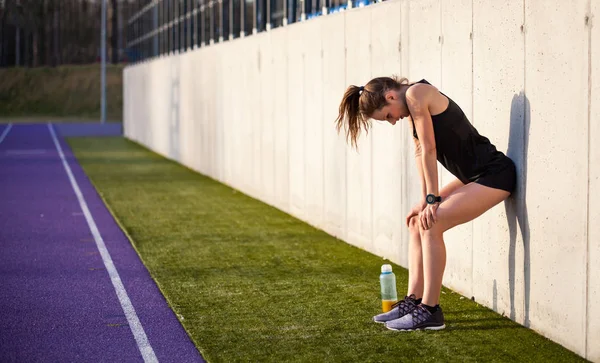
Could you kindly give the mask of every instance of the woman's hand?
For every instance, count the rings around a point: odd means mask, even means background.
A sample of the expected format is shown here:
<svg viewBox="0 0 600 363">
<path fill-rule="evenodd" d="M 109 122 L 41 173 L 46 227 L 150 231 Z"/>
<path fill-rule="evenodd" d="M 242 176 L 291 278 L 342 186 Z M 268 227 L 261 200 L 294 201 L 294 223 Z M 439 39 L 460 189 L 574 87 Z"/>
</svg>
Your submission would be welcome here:
<svg viewBox="0 0 600 363">
<path fill-rule="evenodd" d="M 408 228 L 410 221 L 410 219 L 414 216 L 419 216 L 419 215 L 427 205 L 425 200 L 423 199 L 418 203 L 413 206 L 410 211 L 406 217 L 406 224 Z"/>
<path fill-rule="evenodd" d="M 436 211 L 439 206 L 439 202 L 434 204 L 427 204 L 425 208 L 421 212 L 419 215 L 419 220 L 421 224 L 421 228 L 424 230 L 427 230 L 433 227 L 433 226 L 437 221 Z"/>
</svg>

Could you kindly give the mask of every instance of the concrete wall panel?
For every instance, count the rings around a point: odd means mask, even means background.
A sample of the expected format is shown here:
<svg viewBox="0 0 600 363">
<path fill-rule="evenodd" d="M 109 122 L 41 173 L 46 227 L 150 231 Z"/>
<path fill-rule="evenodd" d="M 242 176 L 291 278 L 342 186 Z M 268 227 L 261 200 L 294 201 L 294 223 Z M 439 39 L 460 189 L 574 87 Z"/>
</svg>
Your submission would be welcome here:
<svg viewBox="0 0 600 363">
<path fill-rule="evenodd" d="M 262 171 L 264 162 L 261 158 L 262 152 L 262 147 L 261 143 L 263 130 L 262 114 L 260 97 L 261 85 L 260 70 L 259 66 L 260 58 L 260 42 L 268 34 L 262 33 L 255 36 L 249 37 L 246 42 L 248 56 L 247 81 L 249 106 L 245 111 L 246 113 L 245 117 L 251 127 L 249 136 L 251 145 L 249 151 L 252 158 L 252 185 L 250 191 L 251 195 L 263 197 L 264 193 L 263 187 L 261 183 L 262 179 Z"/>
<path fill-rule="evenodd" d="M 124 93 L 126 88 L 127 96 L 125 96 L 131 103 L 126 106 L 124 100 L 124 107 L 127 111 L 127 117 L 124 126 L 125 135 L 135 141 L 142 143 L 144 132 L 141 127 L 142 123 L 141 119 L 144 115 L 142 110 L 136 110 L 136 108 L 142 108 L 144 105 L 144 98 L 146 95 L 141 92 L 141 86 L 144 80 L 151 79 L 150 75 L 146 74 L 144 65 L 138 65 L 140 66 L 126 68 L 128 76 L 126 81 L 129 85 L 124 85 Z"/>
<path fill-rule="evenodd" d="M 225 82 L 225 64 L 223 58 L 223 53 L 224 47 L 214 47 L 215 53 L 215 95 L 216 99 L 215 106 L 215 110 L 212 121 L 214 139 L 212 145 L 213 150 L 212 157 L 212 176 L 217 180 L 223 180 L 224 158 L 224 132 L 225 134 L 224 123 L 220 120 L 224 120 L 224 110 L 230 103 L 224 96 L 224 89 L 228 86 Z"/>
<path fill-rule="evenodd" d="M 253 126 L 253 109 L 251 93 L 257 92 L 253 87 L 250 73 L 254 71 L 253 59 L 256 59 L 256 54 L 252 52 L 252 43 L 245 41 L 240 44 L 243 54 L 240 54 L 240 64 L 241 62 L 240 78 L 242 81 L 239 88 L 239 92 L 244 95 L 239 117 L 240 135 L 240 159 L 244 162 L 241 168 L 242 174 L 242 185 L 239 186 L 243 192 L 253 196 L 254 174 L 255 165 L 257 162 L 254 157 Z"/>
<path fill-rule="evenodd" d="M 441 85 L 441 46 L 442 36 L 440 19 L 441 9 L 441 0 L 423 0 L 421 1 L 410 1 L 407 8 L 407 12 L 408 18 L 402 17 L 408 21 L 408 29 L 404 28 L 408 33 L 408 66 L 405 76 L 412 81 L 417 81 L 424 78 L 434 85 Z"/>
<path fill-rule="evenodd" d="M 402 200 L 402 159 L 403 155 L 402 128 L 407 126 L 404 122 L 400 121 L 394 126 L 384 121 L 373 121 L 372 138 L 373 136 L 372 153 L 373 233 L 374 253 L 381 256 L 390 254 L 390 258 L 399 263 L 406 262 L 400 257 L 405 256 L 404 250 L 408 247 L 402 242 L 402 228 L 405 228 L 403 221 L 401 204 Z M 400 43 L 401 25 L 399 21 L 401 10 L 401 2 L 389 2 L 375 5 L 371 8 L 371 68 L 373 77 L 401 75 Z"/>
<path fill-rule="evenodd" d="M 142 105 L 144 115 L 144 122 L 148 127 L 143 134 L 142 139 L 145 144 L 154 146 L 159 154 L 161 152 L 159 136 L 155 137 L 154 133 L 160 133 L 162 127 L 167 131 L 170 124 L 170 116 L 168 112 L 169 104 L 168 102 L 156 104 L 160 98 L 156 99 L 158 97 L 163 97 L 168 95 L 170 91 L 166 77 L 168 77 L 168 65 L 170 65 L 171 59 L 162 61 L 166 66 L 157 68 L 158 64 L 146 64 L 143 72 L 147 75 L 153 74 L 153 71 L 158 72 L 150 80 L 140 83 L 140 92 L 144 97 Z M 162 125 L 156 125 L 154 121 L 154 115 L 158 116 L 162 116 L 165 120 L 169 120 L 169 123 Z"/>
<path fill-rule="evenodd" d="M 242 111 L 241 122 L 243 133 L 242 138 L 244 166 L 244 185 L 243 192 L 255 197 L 258 193 L 256 189 L 259 184 L 260 176 L 260 148 L 256 141 L 260 134 L 260 126 L 257 122 L 260 118 L 260 112 L 258 109 L 256 93 L 260 86 L 256 79 L 258 55 L 258 51 L 256 48 L 256 37 L 250 37 L 243 42 L 239 42 L 243 45 L 243 55 L 241 59 L 243 71 L 243 85 L 240 90 L 243 95 L 244 103 Z"/>
<path fill-rule="evenodd" d="M 456 102 L 463 111 L 469 120 L 473 121 L 472 102 L 472 76 L 473 72 L 472 57 L 472 17 L 473 11 L 472 0 L 458 0 L 450 2 L 442 2 L 441 6 L 442 62 L 441 82 L 437 87 Z M 444 283 L 452 286 L 458 291 L 468 296 L 472 294 L 473 242 L 472 233 L 473 223 L 469 222 L 451 229 L 444 234 L 447 250 L 447 257 Z M 457 179 L 438 162 L 438 174 L 440 178 L 439 189 Z"/>
<path fill-rule="evenodd" d="M 274 161 L 274 193 L 275 205 L 281 209 L 287 211 L 289 207 L 289 178 L 290 174 L 289 169 L 289 148 L 288 97 L 288 78 L 287 41 L 288 33 L 279 29 L 271 32 L 271 37 L 274 78 L 273 87 L 274 117 L 274 150 L 275 154 Z"/>
<path fill-rule="evenodd" d="M 136 70 L 131 75 L 132 87 L 128 90 L 132 93 L 130 97 L 136 104 L 129 107 L 131 113 L 130 117 L 131 123 L 135 122 L 137 124 L 128 128 L 132 133 L 136 132 L 135 140 L 145 145 L 150 145 L 145 142 L 146 134 L 150 131 L 151 127 L 148 123 L 148 119 L 141 120 L 142 117 L 145 117 L 145 112 L 147 112 L 146 102 L 149 102 L 148 98 L 148 94 L 144 93 L 142 87 L 144 82 L 150 78 L 155 79 L 155 77 L 151 77 L 144 65 L 140 65 L 134 69 Z M 146 127 L 145 131 L 141 126 L 145 123 Z M 140 110 L 136 110 L 136 108 L 140 108 Z M 146 107 L 146 110 L 141 108 Z"/>
<path fill-rule="evenodd" d="M 194 86 L 194 77 L 193 54 L 188 52 L 181 57 L 180 75 L 186 75 L 180 78 L 180 83 L 181 95 L 179 105 L 179 115 L 180 119 L 179 128 L 179 145 L 180 156 L 178 160 L 187 165 L 194 164 L 194 154 L 193 146 L 196 136 L 193 129 L 194 125 Z"/>
<path fill-rule="evenodd" d="M 173 88 L 173 83 L 177 76 L 177 67 L 180 59 L 176 56 L 170 58 L 166 58 L 158 62 L 154 62 L 146 64 L 148 73 L 152 75 L 152 84 L 143 85 L 145 92 L 148 92 L 147 103 L 145 109 L 148 110 L 145 120 L 150 125 L 149 132 L 146 136 L 146 142 L 155 147 L 157 152 L 164 156 L 170 157 L 171 153 L 171 147 L 170 143 L 171 139 L 170 131 L 177 120 L 173 114 L 172 103 L 175 98 L 180 96 L 178 90 Z M 168 119 L 168 123 L 164 122 Z"/>
<path fill-rule="evenodd" d="M 134 122 L 134 115 L 132 111 L 132 107 L 136 101 L 133 97 L 134 82 L 143 77 L 136 78 L 136 71 L 140 68 L 133 67 L 129 67 L 124 69 L 122 73 L 123 81 L 123 87 L 122 91 L 123 99 L 123 112 L 122 116 L 123 126 L 123 133 L 125 137 L 131 137 L 134 141 L 135 139 L 136 130 L 130 130 L 138 124 Z"/>
<path fill-rule="evenodd" d="M 322 40 L 321 36 L 323 23 L 326 18 L 319 18 L 306 23 L 303 36 L 304 40 L 302 46 L 304 50 L 304 77 L 303 82 L 305 86 L 304 119 L 303 123 L 304 127 L 305 171 L 305 212 L 312 224 L 320 228 L 324 225 L 323 210 L 324 199 L 323 170 L 324 165 L 323 156 L 323 76 Z"/>
<path fill-rule="evenodd" d="M 142 110 L 136 110 L 136 107 L 141 108 L 144 104 L 144 100 L 148 98 L 142 91 L 142 87 L 143 81 L 153 78 L 146 74 L 146 67 L 142 65 L 131 69 L 129 80 L 131 87 L 127 89 L 130 94 L 128 97 L 134 103 L 128 106 L 129 114 L 128 122 L 131 126 L 129 127 L 125 126 L 125 130 L 129 130 L 127 135 L 132 135 L 132 138 L 138 142 L 142 142 L 145 133 L 141 126 L 144 123 L 139 119 L 145 116 Z M 150 128 L 151 127 L 146 127 L 146 133 Z M 134 132 L 136 137 L 133 137 Z"/>
<path fill-rule="evenodd" d="M 244 56 L 239 50 L 243 45 L 241 41 L 237 40 L 232 42 L 232 48 L 236 48 L 236 52 L 232 49 L 229 53 L 230 56 L 236 55 L 236 60 L 230 71 L 229 79 L 233 82 L 230 86 L 230 97 L 239 100 L 230 106 L 230 119 L 228 123 L 231 133 L 230 138 L 232 143 L 230 151 L 230 155 L 232 168 L 231 172 L 233 181 L 229 184 L 238 189 L 242 190 L 245 183 L 245 179 L 249 179 L 245 173 L 250 170 L 245 170 L 249 161 L 246 159 L 247 155 L 244 155 L 244 122 L 243 117 L 245 114 L 245 100 L 240 95 L 245 91 L 244 66 L 243 60 Z"/>
<path fill-rule="evenodd" d="M 177 107 L 176 112 L 179 118 L 178 128 L 175 132 L 178 138 L 177 143 L 179 144 L 178 149 L 179 156 L 177 160 L 185 160 L 185 164 L 190 166 L 193 169 L 197 170 L 194 165 L 198 163 L 198 159 L 195 153 L 198 134 L 195 131 L 196 117 L 194 104 L 198 102 L 195 98 L 196 78 L 198 71 L 194 65 L 195 58 L 193 53 L 189 53 L 181 56 L 178 73 L 180 88 L 178 103 L 170 107 Z"/>
<path fill-rule="evenodd" d="M 196 170 L 202 170 L 206 175 L 206 147 L 205 143 L 206 135 L 207 109 L 212 106 L 208 102 L 208 90 L 210 86 L 208 82 L 208 75 L 210 71 L 209 66 L 209 56 L 206 47 L 193 53 L 192 56 L 195 70 L 193 74 L 194 80 L 194 122 L 192 128 L 194 135 L 195 142 L 193 147 L 193 151 L 195 162 L 190 165 Z M 204 64 L 200 68 L 198 64 Z"/>
<path fill-rule="evenodd" d="M 229 76 L 230 82 L 230 100 L 237 100 L 236 102 L 232 102 L 230 107 L 230 118 L 228 122 L 230 133 L 231 146 L 229 150 L 231 162 L 231 171 L 232 179 L 229 184 L 234 187 L 241 190 L 244 189 L 245 182 L 248 178 L 248 174 L 245 174 L 251 170 L 246 170 L 248 162 L 244 147 L 244 130 L 245 100 L 241 96 L 245 90 L 244 69 L 244 55 L 238 49 L 243 46 L 243 42 L 238 39 L 231 42 L 232 46 L 231 51 L 227 52 L 230 57 L 234 59 L 231 66 Z"/>
<path fill-rule="evenodd" d="M 203 174 L 210 175 L 209 164 L 209 150 L 210 128 L 211 116 L 214 106 L 212 77 L 214 60 L 210 48 L 200 49 L 202 56 L 202 65 L 201 70 L 199 95 L 201 105 L 199 111 L 198 131 L 199 149 L 198 148 L 200 162 L 198 166 Z"/>
<path fill-rule="evenodd" d="M 260 188 L 264 201 L 274 206 L 274 184 L 275 180 L 274 173 L 274 136 L 275 132 L 274 117 L 274 72 L 271 39 L 271 33 L 263 33 L 258 37 L 259 43 L 259 69 L 260 79 L 257 85 L 257 91 L 259 92 L 260 114 L 259 122 L 261 126 L 260 138 L 260 158 L 262 163 L 260 183 L 262 187 Z"/>
<path fill-rule="evenodd" d="M 152 105 L 153 99 L 152 100 L 151 90 L 146 87 L 146 83 L 152 83 L 153 88 L 157 88 L 157 83 L 160 84 L 160 74 L 153 75 L 150 71 L 151 65 L 147 64 L 140 67 L 141 75 L 145 76 L 145 80 L 139 83 L 137 92 L 140 102 L 140 109 L 139 113 L 142 118 L 141 124 L 146 125 L 145 131 L 141 126 L 140 141 L 145 145 L 152 145 L 153 148 L 156 148 L 152 134 L 154 129 L 158 127 L 154 127 L 150 114 L 154 112 L 156 106 Z M 168 107 L 165 103 L 162 107 Z M 169 117 L 166 113 L 164 116 Z"/>
<path fill-rule="evenodd" d="M 338 107 L 346 88 L 345 73 L 345 39 L 344 35 L 345 25 L 345 14 L 339 13 L 334 15 L 330 15 L 327 21 L 323 23 L 322 31 L 323 65 L 323 115 L 324 169 L 324 224 L 323 229 L 334 236 L 344 239 L 346 226 L 346 145 L 344 129 L 337 132 L 334 122 L 338 116 Z"/>
<path fill-rule="evenodd" d="M 135 118 L 140 115 L 134 111 L 134 107 L 140 104 L 136 96 L 139 94 L 138 89 L 138 84 L 141 80 L 150 77 L 144 77 L 138 74 L 142 67 L 138 66 L 136 67 L 128 67 L 123 70 L 123 132 L 124 136 L 134 141 L 138 141 L 139 133 L 138 126 L 141 122 L 136 122 Z"/>
<path fill-rule="evenodd" d="M 203 67 L 202 65 L 201 70 L 200 85 L 201 83 L 200 95 L 203 105 L 201 109 L 199 127 L 200 125 L 199 142 L 199 155 L 201 160 L 200 167 L 203 173 L 210 176 L 209 163 L 209 147 L 211 115 L 213 112 L 214 107 L 212 75 L 214 62 L 213 55 L 210 48 L 201 49 Z"/>
<path fill-rule="evenodd" d="M 168 86 L 170 103 L 168 107 L 168 111 L 170 118 L 170 124 L 164 136 L 164 147 L 166 155 L 170 158 L 176 160 L 180 158 L 180 146 L 179 142 L 181 117 L 180 118 L 181 88 L 181 64 L 183 55 L 180 55 L 175 58 L 171 59 L 169 70 Z M 162 120 L 155 118 L 154 122 L 162 125 Z M 161 93 L 163 91 L 157 91 L 157 93 Z"/>
<path fill-rule="evenodd" d="M 303 218 L 306 216 L 305 209 L 305 165 L 306 161 L 305 152 L 305 139 L 304 115 L 306 111 L 306 106 L 304 102 L 306 87 L 304 83 L 305 75 L 305 53 L 303 47 L 297 46 L 303 43 L 304 32 L 308 23 L 301 23 L 289 28 L 287 48 L 288 52 L 288 86 L 287 90 L 288 100 L 289 162 L 289 172 L 290 212 Z"/>
<path fill-rule="evenodd" d="M 473 76 L 473 122 L 479 132 L 489 138 L 492 143 L 514 161 L 517 168 L 518 184 L 514 196 L 485 213 L 473 222 L 473 295 L 476 300 L 517 321 L 524 323 L 527 316 L 529 292 L 524 292 L 529 283 L 529 278 L 525 271 L 525 251 L 528 247 L 526 214 L 518 211 L 517 206 L 523 206 L 525 173 L 524 160 L 526 153 L 523 136 L 526 131 L 524 84 L 524 35 L 520 28 L 524 22 L 522 1 L 497 2 L 492 5 L 484 0 L 474 1 L 473 17 Z M 489 59 L 497 60 L 494 66 L 490 66 Z"/>
<path fill-rule="evenodd" d="M 236 87 L 237 79 L 233 78 L 233 68 L 237 66 L 237 59 L 232 55 L 236 48 L 234 42 L 225 42 L 221 47 L 221 54 L 220 61 L 222 64 L 222 75 L 221 106 L 222 120 L 215 120 L 221 123 L 223 129 L 221 150 L 222 154 L 221 176 L 220 180 L 226 184 L 230 185 L 235 182 L 233 168 L 235 156 L 234 149 L 234 135 L 236 131 L 232 126 L 233 112 L 234 106 L 232 100 L 236 99 L 233 91 Z"/>
<path fill-rule="evenodd" d="M 141 91 L 141 84 L 144 80 L 153 78 L 146 74 L 144 65 L 125 69 L 128 71 L 128 77 L 126 82 L 132 86 L 127 86 L 127 98 L 130 102 L 130 105 L 126 105 L 124 100 L 124 107 L 128 110 L 127 115 L 127 120 L 124 126 L 124 130 L 127 136 L 138 142 L 142 140 L 144 133 L 141 126 L 142 122 L 139 118 L 143 117 L 141 110 L 136 110 L 136 107 L 141 108 L 145 96 Z M 125 90 L 125 83 L 124 85 L 124 92 Z"/>
<path fill-rule="evenodd" d="M 213 47 L 210 49 L 212 61 L 211 68 L 212 72 L 210 78 L 210 83 L 212 91 L 211 113 L 208 118 L 208 136 L 207 145 L 209 149 L 208 152 L 208 170 L 211 177 L 218 179 L 218 159 L 219 149 L 218 145 L 220 138 L 218 129 L 220 123 L 216 121 L 221 119 L 221 114 L 220 109 L 221 105 L 220 96 L 220 88 L 222 87 L 221 78 L 221 68 L 222 64 L 220 61 L 220 47 Z"/>
<path fill-rule="evenodd" d="M 587 359 L 596 362 L 600 362 L 600 316 L 600 226 L 597 222 L 597 218 L 600 214 L 600 147 L 597 141 L 600 137 L 600 2 L 591 0 L 591 13 L 588 19 L 588 28 L 591 28 L 590 35 L 591 39 L 589 52 L 590 56 L 590 91 L 589 126 L 590 124 L 589 137 L 590 156 L 589 161 L 589 208 L 587 221 L 589 230 L 588 239 L 588 247 L 587 272 L 588 276 L 587 297 Z"/>
<path fill-rule="evenodd" d="M 346 165 L 347 187 L 347 238 L 349 243 L 362 248 L 370 249 L 372 244 L 372 171 L 371 167 L 372 133 L 366 134 L 363 130 L 358 141 L 358 150 L 347 147 Z M 346 86 L 354 85 L 361 86 L 366 84 L 371 78 L 370 63 L 371 59 L 370 54 L 371 28 L 370 7 L 346 11 L 346 26 L 345 30 L 346 40 Z"/>
<path fill-rule="evenodd" d="M 586 288 L 586 208 L 581 207 L 587 205 L 587 184 L 588 130 L 586 110 L 588 106 L 586 93 L 588 81 L 587 29 L 584 25 L 587 3 L 537 0 L 526 2 L 525 51 L 526 76 L 525 87 L 529 102 L 531 119 L 527 146 L 532 152 L 528 154 L 526 209 L 536 212 L 528 215 L 531 236 L 542 243 L 531 244 L 531 280 L 536 282 L 531 285 L 531 327 L 544 332 L 548 337 L 563 343 L 572 350 L 584 355 L 585 302 L 578 299 L 567 299 L 556 305 L 556 296 L 584 296 Z M 570 276 L 566 281 L 561 276 Z"/>
</svg>

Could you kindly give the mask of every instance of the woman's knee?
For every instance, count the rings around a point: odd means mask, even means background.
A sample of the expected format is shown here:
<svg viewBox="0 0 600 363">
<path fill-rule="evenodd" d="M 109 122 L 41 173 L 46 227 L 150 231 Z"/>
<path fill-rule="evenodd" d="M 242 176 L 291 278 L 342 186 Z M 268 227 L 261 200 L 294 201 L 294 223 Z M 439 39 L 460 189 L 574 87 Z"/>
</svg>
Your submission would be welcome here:
<svg viewBox="0 0 600 363">
<path fill-rule="evenodd" d="M 410 233 L 413 234 L 419 235 L 420 233 L 420 227 L 419 216 L 414 216 L 410 218 L 408 228 Z"/>
<path fill-rule="evenodd" d="M 441 238 L 446 230 L 444 223 L 438 219 L 439 220 L 430 227 L 431 228 L 426 229 L 422 227 L 419 222 L 419 232 L 421 240 L 429 241 L 429 240 Z"/>
</svg>

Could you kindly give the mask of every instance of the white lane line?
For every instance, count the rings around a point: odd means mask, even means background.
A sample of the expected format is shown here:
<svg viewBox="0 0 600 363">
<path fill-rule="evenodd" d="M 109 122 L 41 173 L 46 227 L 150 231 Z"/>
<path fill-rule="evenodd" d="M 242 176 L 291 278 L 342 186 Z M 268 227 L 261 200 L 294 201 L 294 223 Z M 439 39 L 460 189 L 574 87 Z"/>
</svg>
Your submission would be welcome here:
<svg viewBox="0 0 600 363">
<path fill-rule="evenodd" d="M 11 129 L 12 127 L 12 123 L 9 123 L 5 130 L 3 132 L 0 136 L 0 142 L 1 144 Z"/>
<path fill-rule="evenodd" d="M 74 177 L 70 167 L 66 161 L 62 149 L 51 124 L 47 123 L 55 146 L 61 158 L 62 162 L 78 200 L 103 261 L 111 279 L 113 285 L 139 349 L 145 362 L 158 362 L 157 358 L 149 342 L 145 332 L 132 304 L 129 298 L 116 268 L 101 236 L 96 224 L 90 212 L 84 197 Z"/>
</svg>

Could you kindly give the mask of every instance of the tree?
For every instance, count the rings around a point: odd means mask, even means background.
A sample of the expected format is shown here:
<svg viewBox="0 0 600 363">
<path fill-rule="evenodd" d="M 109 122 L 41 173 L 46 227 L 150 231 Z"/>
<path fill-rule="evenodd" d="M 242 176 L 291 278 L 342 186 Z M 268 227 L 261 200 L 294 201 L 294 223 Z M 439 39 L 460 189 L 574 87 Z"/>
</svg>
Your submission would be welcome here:
<svg viewBox="0 0 600 363">
<path fill-rule="evenodd" d="M 100 58 L 101 0 L 0 0 L 0 67 L 12 66 L 17 64 L 35 67 L 40 65 L 55 66 L 70 63 L 80 64 L 96 62 Z M 108 36 L 110 61 L 117 63 L 122 60 L 122 48 L 125 43 L 123 28 L 128 26 L 127 20 L 132 13 L 135 5 L 140 5 L 138 0 L 107 0 L 109 7 L 108 12 L 107 35 Z"/>
</svg>

